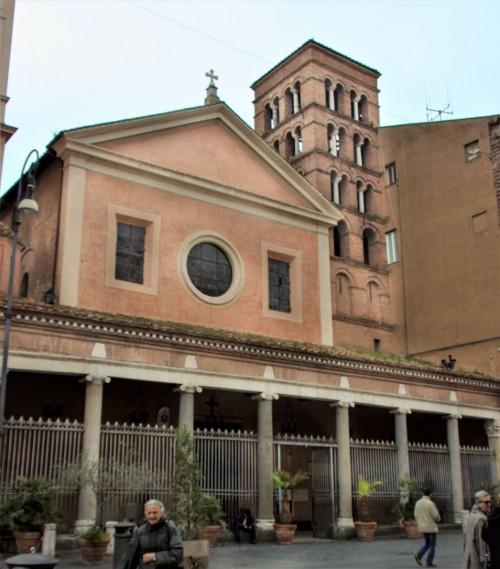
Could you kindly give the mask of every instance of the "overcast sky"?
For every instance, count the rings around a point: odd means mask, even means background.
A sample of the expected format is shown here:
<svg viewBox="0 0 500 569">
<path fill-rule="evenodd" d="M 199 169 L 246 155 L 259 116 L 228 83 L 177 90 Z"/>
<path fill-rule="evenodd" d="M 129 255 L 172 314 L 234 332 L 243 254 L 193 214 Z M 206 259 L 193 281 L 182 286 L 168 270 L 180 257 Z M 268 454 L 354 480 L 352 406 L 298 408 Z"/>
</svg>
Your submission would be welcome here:
<svg viewBox="0 0 500 569">
<path fill-rule="evenodd" d="M 500 114 L 500 51 L 499 44 L 500 0 L 213 0 L 16 0 L 6 123 L 19 129 L 6 146 L 2 184 L 3 192 L 17 180 L 24 161 L 32 147 L 43 153 L 47 144 L 60 130 L 203 105 L 208 80 L 204 73 L 213 68 L 218 76 L 219 96 L 247 123 L 253 127 L 253 92 L 250 85 L 310 38 L 381 72 L 379 83 L 382 126 L 435 119 L 438 110 L 446 109 L 445 120 Z"/>
</svg>

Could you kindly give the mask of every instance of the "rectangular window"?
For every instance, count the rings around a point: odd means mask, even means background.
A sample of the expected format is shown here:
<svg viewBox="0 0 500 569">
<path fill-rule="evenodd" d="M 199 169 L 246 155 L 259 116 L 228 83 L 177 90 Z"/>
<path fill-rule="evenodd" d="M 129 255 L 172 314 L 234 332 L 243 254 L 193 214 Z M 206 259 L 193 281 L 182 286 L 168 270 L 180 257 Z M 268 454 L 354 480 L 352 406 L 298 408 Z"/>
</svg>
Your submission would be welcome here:
<svg viewBox="0 0 500 569">
<path fill-rule="evenodd" d="M 397 179 L 396 174 L 396 163 L 394 162 L 389 164 L 385 167 L 386 175 L 386 181 L 387 185 L 391 185 L 396 183 Z"/>
<path fill-rule="evenodd" d="M 269 285 L 269 309 L 284 312 L 291 312 L 290 295 L 290 263 L 269 258 L 268 263 Z"/>
<path fill-rule="evenodd" d="M 387 259 L 388 265 L 399 261 L 399 254 L 397 236 L 397 232 L 398 231 L 394 230 L 387 233 L 386 234 Z"/>
<path fill-rule="evenodd" d="M 117 230 L 116 259 L 115 266 L 115 279 L 139 284 L 143 284 L 144 280 L 144 264 L 145 242 L 145 228 L 122 223 L 117 223 Z"/>
</svg>

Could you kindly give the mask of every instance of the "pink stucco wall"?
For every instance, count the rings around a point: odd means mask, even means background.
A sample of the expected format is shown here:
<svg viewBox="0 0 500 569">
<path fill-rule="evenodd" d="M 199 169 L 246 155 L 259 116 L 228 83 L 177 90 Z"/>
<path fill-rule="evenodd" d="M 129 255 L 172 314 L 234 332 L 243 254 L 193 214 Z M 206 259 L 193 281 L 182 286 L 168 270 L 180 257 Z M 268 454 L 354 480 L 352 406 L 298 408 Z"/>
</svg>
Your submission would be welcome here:
<svg viewBox="0 0 500 569">
<path fill-rule="evenodd" d="M 318 273 L 318 243 L 316 230 L 307 230 L 295 225 L 217 205 L 205 200 L 193 199 L 168 191 L 170 182 L 165 182 L 166 191 L 89 171 L 86 177 L 84 216 L 78 305 L 93 309 L 168 320 L 320 343 L 321 337 Z M 142 138 L 113 145 L 113 150 L 153 163 L 157 163 L 188 172 L 200 178 L 219 182 L 287 204 L 306 206 L 307 201 L 298 191 L 227 132 L 226 128 L 214 123 L 201 127 L 182 129 L 152 137 Z M 105 279 L 107 258 L 108 204 L 159 216 L 161 220 L 158 290 L 157 295 L 133 292 L 106 285 Z M 200 301 L 188 290 L 181 277 L 178 269 L 180 250 L 185 240 L 198 231 L 215 232 L 231 243 L 241 256 L 245 273 L 244 287 L 239 297 L 226 306 L 210 306 Z M 262 243 L 302 252 L 302 318 L 300 322 L 279 318 L 266 317 L 263 313 L 263 296 L 267 285 L 263 275 L 267 270 L 262 253 Z"/>
</svg>

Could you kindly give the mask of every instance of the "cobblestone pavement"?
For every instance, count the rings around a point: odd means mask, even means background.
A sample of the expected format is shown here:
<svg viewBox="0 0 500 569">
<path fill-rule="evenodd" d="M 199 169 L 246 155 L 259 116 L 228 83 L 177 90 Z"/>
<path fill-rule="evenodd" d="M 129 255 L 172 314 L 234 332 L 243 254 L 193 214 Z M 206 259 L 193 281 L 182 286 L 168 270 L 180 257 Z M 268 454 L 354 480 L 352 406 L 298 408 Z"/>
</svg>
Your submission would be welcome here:
<svg viewBox="0 0 500 569">
<path fill-rule="evenodd" d="M 244 569 L 248 568 L 269 569 L 363 569 L 367 568 L 384 569 L 414 569 L 418 567 L 413 556 L 422 541 L 405 537 L 400 535 L 375 538 L 373 542 L 360 543 L 357 539 L 344 541 L 315 539 L 306 534 L 298 533 L 292 545 L 281 545 L 274 543 L 260 543 L 253 545 L 246 542 L 239 546 L 233 542 L 226 542 L 210 550 L 209 569 Z M 460 530 L 442 531 L 438 534 L 436 556 L 434 562 L 441 569 L 462 569 L 463 536 Z M 56 557 L 60 561 L 55 569 L 84 569 L 79 550 L 65 550 L 56 552 Z M 107 556 L 105 562 L 99 569 L 113 569 L 113 556 Z M 4 554 L 0 558 L 1 569 L 6 569 L 5 560 L 16 553 Z"/>
</svg>

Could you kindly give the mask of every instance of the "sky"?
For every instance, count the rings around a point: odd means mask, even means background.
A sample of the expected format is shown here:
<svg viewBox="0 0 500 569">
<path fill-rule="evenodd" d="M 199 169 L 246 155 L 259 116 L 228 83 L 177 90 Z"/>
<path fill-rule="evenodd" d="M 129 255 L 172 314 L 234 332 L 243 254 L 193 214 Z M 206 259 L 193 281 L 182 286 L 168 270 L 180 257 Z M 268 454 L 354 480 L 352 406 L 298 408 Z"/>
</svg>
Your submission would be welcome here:
<svg viewBox="0 0 500 569">
<path fill-rule="evenodd" d="M 43 153 L 48 143 L 62 130 L 198 106 L 204 103 L 210 68 L 216 72 L 219 97 L 246 122 L 253 127 L 253 92 L 250 85 L 310 38 L 380 72 L 380 119 L 383 126 L 443 119 L 447 120 L 500 114 L 500 50 L 498 39 L 500 0 L 101 0 L 16 0 L 6 115 L 6 123 L 19 129 L 6 146 L 2 177 L 2 193 L 18 180 L 24 161 L 33 148 Z"/>
</svg>

